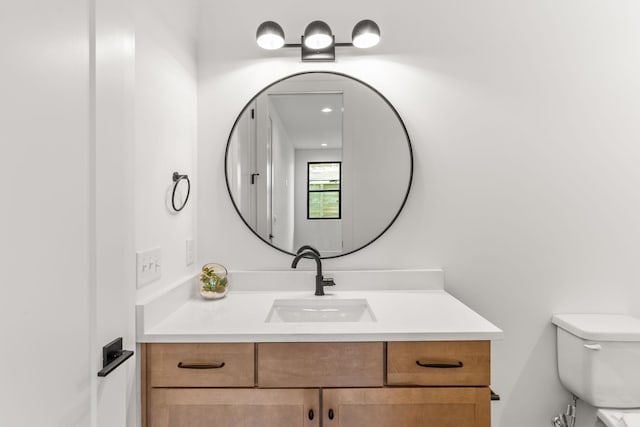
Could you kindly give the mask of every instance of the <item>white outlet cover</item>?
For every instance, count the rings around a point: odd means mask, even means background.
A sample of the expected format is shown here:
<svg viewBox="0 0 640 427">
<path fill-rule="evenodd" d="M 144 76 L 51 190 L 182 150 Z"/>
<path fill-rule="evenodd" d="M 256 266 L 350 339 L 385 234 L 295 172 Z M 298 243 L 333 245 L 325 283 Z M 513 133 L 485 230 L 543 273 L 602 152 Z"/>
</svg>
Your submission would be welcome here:
<svg viewBox="0 0 640 427">
<path fill-rule="evenodd" d="M 187 239 L 186 242 L 186 256 L 185 263 L 186 261 L 186 266 L 192 265 L 195 261 L 195 240 L 191 239 Z"/>
</svg>

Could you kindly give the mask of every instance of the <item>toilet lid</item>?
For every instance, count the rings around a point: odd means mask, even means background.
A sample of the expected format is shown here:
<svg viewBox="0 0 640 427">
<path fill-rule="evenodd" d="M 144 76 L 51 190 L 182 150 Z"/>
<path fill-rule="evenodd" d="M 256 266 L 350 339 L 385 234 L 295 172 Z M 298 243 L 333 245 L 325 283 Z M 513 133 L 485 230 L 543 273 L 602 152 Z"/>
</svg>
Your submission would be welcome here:
<svg viewBox="0 0 640 427">
<path fill-rule="evenodd" d="M 598 409 L 597 414 L 598 418 L 608 427 L 640 427 L 640 409 L 625 410 L 615 409 Z"/>
<path fill-rule="evenodd" d="M 640 319 L 629 315 L 613 314 L 557 314 L 552 317 L 552 323 L 576 336 L 586 340 L 603 341 L 640 342 Z"/>
</svg>

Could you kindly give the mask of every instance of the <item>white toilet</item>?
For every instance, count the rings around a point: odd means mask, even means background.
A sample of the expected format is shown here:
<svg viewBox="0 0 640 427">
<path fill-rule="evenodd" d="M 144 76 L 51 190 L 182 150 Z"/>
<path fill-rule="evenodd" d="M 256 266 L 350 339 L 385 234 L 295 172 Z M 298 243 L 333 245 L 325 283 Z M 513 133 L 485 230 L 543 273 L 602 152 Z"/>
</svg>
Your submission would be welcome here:
<svg viewBox="0 0 640 427">
<path fill-rule="evenodd" d="M 562 384 L 571 392 L 579 398 L 598 409 L 598 417 L 607 427 L 640 427 L 640 319 L 625 315 L 607 314 L 560 314 L 553 316 L 552 321 L 557 327 L 557 352 L 559 376 Z"/>
</svg>

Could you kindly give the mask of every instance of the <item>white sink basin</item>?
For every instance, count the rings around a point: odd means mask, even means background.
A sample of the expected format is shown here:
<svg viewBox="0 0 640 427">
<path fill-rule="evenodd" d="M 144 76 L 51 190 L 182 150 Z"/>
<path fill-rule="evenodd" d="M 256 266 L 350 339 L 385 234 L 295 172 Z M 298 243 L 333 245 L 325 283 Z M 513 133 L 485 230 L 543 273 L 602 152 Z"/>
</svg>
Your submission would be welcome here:
<svg viewBox="0 0 640 427">
<path fill-rule="evenodd" d="M 325 299 L 321 296 L 313 299 L 279 299 L 275 300 L 265 321 L 267 322 L 375 322 L 376 319 L 366 299 Z"/>
</svg>

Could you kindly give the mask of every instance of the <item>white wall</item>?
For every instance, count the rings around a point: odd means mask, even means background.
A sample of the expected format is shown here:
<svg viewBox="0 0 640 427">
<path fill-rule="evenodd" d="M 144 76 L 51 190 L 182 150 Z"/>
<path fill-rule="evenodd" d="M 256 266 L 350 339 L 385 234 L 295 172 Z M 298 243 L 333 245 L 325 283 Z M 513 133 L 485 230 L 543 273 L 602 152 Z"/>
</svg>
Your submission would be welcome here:
<svg viewBox="0 0 640 427">
<path fill-rule="evenodd" d="M 633 290 L 631 300 L 632 300 L 631 305 L 632 303 L 631 313 L 635 315 L 636 316 L 640 317 L 640 287 L 634 287 Z"/>
<path fill-rule="evenodd" d="M 138 298 L 142 298 L 160 288 L 170 286 L 194 273 L 198 267 L 197 262 L 190 266 L 186 266 L 186 239 L 196 239 L 196 217 L 199 183 L 197 178 L 196 163 L 197 84 L 196 79 L 196 24 L 197 0 L 140 0 L 135 2 L 136 35 L 135 138 L 134 156 L 135 174 L 133 182 L 135 189 L 135 249 L 141 251 L 158 247 L 162 250 L 162 278 L 137 291 Z M 172 175 L 174 171 L 189 175 L 192 185 L 190 198 L 185 208 L 178 213 L 172 212 L 170 198 L 173 184 Z"/>
<path fill-rule="evenodd" d="M 493 404 L 494 426 L 545 426 L 570 398 L 556 379 L 554 330 L 548 321 L 554 312 L 631 310 L 639 283 L 640 235 L 640 167 L 640 121 L 640 48 L 640 4 L 632 0 L 609 2 L 574 0 L 451 2 L 407 0 L 373 3 L 361 0 L 346 3 L 335 0 L 299 8 L 289 1 L 253 2 L 252 7 L 204 0 L 200 14 L 199 81 L 199 179 L 201 186 L 198 228 L 202 261 L 216 260 L 233 269 L 287 268 L 291 258 L 258 241 L 237 216 L 226 194 L 222 169 L 225 143 L 235 117 L 253 94 L 279 77 L 305 70 L 334 70 L 353 75 L 375 86 L 398 108 L 412 138 L 415 157 L 414 185 L 406 207 L 392 228 L 374 244 L 357 253 L 325 262 L 326 269 L 443 267 L 448 290 L 505 331 L 505 339 L 493 345 L 492 386 L 504 399 Z M 310 21 L 323 18 L 331 25 L 339 41 L 347 41 L 354 24 L 363 17 L 378 21 L 383 37 L 381 45 L 367 54 L 338 47 L 336 63 L 300 64 L 298 51 L 265 52 L 255 46 L 254 31 L 263 20 L 275 19 L 284 27 L 289 43 L 296 40 Z M 594 426 L 593 411 L 582 411 L 578 426 Z"/>
<path fill-rule="evenodd" d="M 0 332 L 2 339 L 0 362 L 0 425 L 85 427 L 91 423 L 90 394 L 92 377 L 90 303 L 92 270 L 90 265 L 93 249 L 90 235 L 91 223 L 91 180 L 90 110 L 89 3 L 81 0 L 69 0 L 50 3 L 33 0 L 5 2 L 0 6 L 0 49 L 2 53 L 0 87 L 0 164 L 5 179 L 0 216 Z"/>
<path fill-rule="evenodd" d="M 640 317 L 640 286 L 632 286 L 631 298 L 630 299 L 631 308 L 630 313 L 637 317 Z"/>
</svg>

